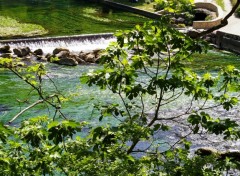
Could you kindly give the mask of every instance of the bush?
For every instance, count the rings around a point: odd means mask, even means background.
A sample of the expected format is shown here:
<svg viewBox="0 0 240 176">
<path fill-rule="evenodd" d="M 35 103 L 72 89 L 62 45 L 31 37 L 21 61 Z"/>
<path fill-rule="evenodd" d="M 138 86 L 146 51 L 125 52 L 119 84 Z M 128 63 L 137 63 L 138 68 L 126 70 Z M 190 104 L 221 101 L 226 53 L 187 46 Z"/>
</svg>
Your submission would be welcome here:
<svg viewBox="0 0 240 176">
<path fill-rule="evenodd" d="M 236 11 L 237 18 L 238 17 L 240 17 L 240 9 L 239 7 Z"/>
<path fill-rule="evenodd" d="M 163 0 L 155 0 L 156 3 L 155 8 L 156 11 L 161 10 L 165 10 L 171 12 L 178 13 L 187 12 L 191 13 L 193 9 L 193 2 L 195 1 L 189 0 L 167 0 L 169 1 Z"/>
</svg>

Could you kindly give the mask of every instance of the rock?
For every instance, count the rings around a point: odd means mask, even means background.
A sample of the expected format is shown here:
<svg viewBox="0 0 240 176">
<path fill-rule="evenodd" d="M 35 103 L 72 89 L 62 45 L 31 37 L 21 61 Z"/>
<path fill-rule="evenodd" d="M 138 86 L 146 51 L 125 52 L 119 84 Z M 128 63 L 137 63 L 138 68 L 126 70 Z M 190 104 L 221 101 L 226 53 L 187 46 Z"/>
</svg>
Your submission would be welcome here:
<svg viewBox="0 0 240 176">
<path fill-rule="evenodd" d="M 44 57 L 41 55 L 36 55 L 36 60 L 41 61 L 42 61 Z"/>
<path fill-rule="evenodd" d="M 99 49 L 96 49 L 91 52 L 96 56 L 101 54 L 99 53 L 103 50 Z"/>
<path fill-rule="evenodd" d="M 75 58 L 77 56 L 73 55 L 70 55 L 70 53 L 68 50 L 65 50 L 61 51 L 57 54 L 54 56 L 58 58 L 59 59 L 53 62 L 61 65 L 75 66 L 79 64 L 78 63 Z"/>
<path fill-rule="evenodd" d="M 200 32 L 194 29 L 190 29 L 192 30 L 187 31 L 186 35 L 187 35 L 192 38 L 196 38 L 198 35 L 199 33 Z"/>
<path fill-rule="evenodd" d="M 22 55 L 25 56 L 29 55 L 31 51 L 29 47 L 26 47 L 21 49 L 22 51 Z"/>
<path fill-rule="evenodd" d="M 38 49 L 33 52 L 35 55 L 43 55 L 43 50 L 42 49 Z"/>
<path fill-rule="evenodd" d="M 55 55 L 56 57 L 61 58 L 66 58 L 70 56 L 70 52 L 68 51 L 60 51 L 59 53 Z"/>
<path fill-rule="evenodd" d="M 70 53 L 69 49 L 65 48 L 55 48 L 53 51 L 53 55 L 55 55 L 61 52 L 62 51 L 68 51 L 66 52 Z"/>
<path fill-rule="evenodd" d="M 99 63 L 99 59 L 101 56 L 101 54 L 102 50 L 100 49 L 96 49 L 98 50 L 93 50 L 93 52 L 95 55 L 95 63 Z"/>
<path fill-rule="evenodd" d="M 239 163 L 240 159 L 240 151 L 236 151 L 238 150 L 234 151 L 228 151 L 221 153 L 220 157 L 221 155 L 220 159 L 223 160 L 227 159 L 225 158 L 230 158 L 231 160 L 238 161 Z"/>
<path fill-rule="evenodd" d="M 18 56 L 19 57 L 21 57 L 29 55 L 31 51 L 29 47 L 24 47 L 26 48 L 17 48 L 13 49 L 14 54 Z"/>
<path fill-rule="evenodd" d="M 47 60 L 48 61 L 50 62 L 52 57 L 54 57 L 52 54 L 48 53 L 48 55 L 47 53 L 45 57 Z"/>
<path fill-rule="evenodd" d="M 82 51 L 79 53 L 79 57 L 83 60 L 85 60 L 88 53 L 89 55 L 89 52 L 87 52 L 87 53 Z"/>
<path fill-rule="evenodd" d="M 42 55 L 40 62 L 47 62 L 47 58 L 43 56 Z"/>
<path fill-rule="evenodd" d="M 27 62 L 31 62 L 32 61 L 32 57 L 30 56 L 25 56 L 27 57 L 23 57 L 22 60 L 22 61 Z"/>
<path fill-rule="evenodd" d="M 75 59 L 71 58 L 62 58 L 55 62 L 56 63 L 61 65 L 74 66 L 78 65 L 78 63 Z"/>
<path fill-rule="evenodd" d="M 11 46 L 7 45 L 0 48 L 0 53 L 11 53 L 10 47 Z"/>
<path fill-rule="evenodd" d="M 227 158 L 231 159 L 229 160 L 238 161 L 239 163 L 240 159 L 240 151 L 236 150 L 230 151 L 220 152 L 213 148 L 207 147 L 202 147 L 204 148 L 200 148 L 194 153 L 201 156 L 205 156 L 214 155 L 218 156 L 218 160 L 225 160 Z"/>
<path fill-rule="evenodd" d="M 95 63 L 95 61 L 96 59 L 94 54 L 92 53 L 90 53 L 86 55 L 85 61 L 91 63 Z"/>
<path fill-rule="evenodd" d="M 209 147 L 204 147 L 197 149 L 195 152 L 195 154 L 202 156 L 206 156 L 219 154 L 219 153 L 216 149 Z"/>
<path fill-rule="evenodd" d="M 5 58 L 11 58 L 12 57 L 11 53 L 4 53 L 0 55 L 0 57 Z"/>
<path fill-rule="evenodd" d="M 185 24 L 185 19 L 181 17 L 180 17 L 178 18 L 177 18 L 175 22 L 178 24 Z"/>
<path fill-rule="evenodd" d="M 14 54 L 18 56 L 18 57 L 22 57 L 22 54 L 21 49 L 15 48 L 13 50 Z"/>
<path fill-rule="evenodd" d="M 77 60 L 78 64 L 86 64 L 86 62 L 82 59 L 80 57 L 76 57 L 76 62 Z"/>
</svg>

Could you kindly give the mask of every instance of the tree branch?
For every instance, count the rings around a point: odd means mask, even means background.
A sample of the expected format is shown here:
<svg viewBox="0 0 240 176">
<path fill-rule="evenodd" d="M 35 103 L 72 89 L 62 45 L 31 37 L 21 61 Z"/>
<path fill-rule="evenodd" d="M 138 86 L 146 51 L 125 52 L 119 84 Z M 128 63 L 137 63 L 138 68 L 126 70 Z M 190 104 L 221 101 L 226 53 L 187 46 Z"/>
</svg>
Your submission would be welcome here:
<svg viewBox="0 0 240 176">
<path fill-rule="evenodd" d="M 209 29 L 199 33 L 192 37 L 192 38 L 197 39 L 195 38 L 199 38 L 206 35 L 207 34 L 212 33 L 212 32 L 225 26 L 228 24 L 228 20 L 234 13 L 240 4 L 240 0 L 238 0 L 234 6 L 233 6 L 231 10 L 223 19 L 220 24 Z"/>
<path fill-rule="evenodd" d="M 38 104 L 42 103 L 45 101 L 43 100 L 38 100 L 38 101 L 29 106 L 21 111 L 11 119 L 8 123 L 10 124 L 22 114 L 26 111 L 35 106 Z"/>
</svg>

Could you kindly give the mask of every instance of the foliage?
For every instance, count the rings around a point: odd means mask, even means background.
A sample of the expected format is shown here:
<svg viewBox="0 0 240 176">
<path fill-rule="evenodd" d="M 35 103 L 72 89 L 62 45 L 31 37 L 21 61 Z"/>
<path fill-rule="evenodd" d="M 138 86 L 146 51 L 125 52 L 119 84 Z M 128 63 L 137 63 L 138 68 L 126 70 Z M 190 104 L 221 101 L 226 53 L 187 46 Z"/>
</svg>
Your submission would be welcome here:
<svg viewBox="0 0 240 176">
<path fill-rule="evenodd" d="M 116 32 L 117 41 L 108 47 L 102 56 L 101 61 L 103 67 L 96 71 L 87 73 L 81 77 L 81 81 L 90 86 L 96 85 L 101 89 L 108 89 L 114 94 L 118 95 L 122 102 L 115 104 L 96 104 L 95 108 L 101 112 L 100 121 L 107 116 L 116 119 L 117 123 L 112 126 L 107 125 L 92 127 L 83 122 L 79 122 L 63 119 L 56 119 L 56 112 L 61 117 L 66 117 L 61 110 L 61 94 L 57 91 L 51 94 L 42 87 L 43 77 L 47 75 L 42 64 L 19 68 L 17 62 L 12 59 L 0 59 L 0 65 L 12 71 L 38 93 L 40 102 L 52 107 L 55 112 L 54 118 L 42 116 L 23 121 L 20 126 L 15 128 L 0 124 L 0 138 L 1 142 L 0 153 L 0 175 L 7 175 L 172 175 L 217 175 L 239 166 L 239 162 L 230 158 L 221 159 L 218 155 L 201 156 L 190 153 L 191 141 L 187 141 L 187 137 L 193 134 L 200 134 L 204 132 L 210 135 L 215 134 L 221 136 L 225 139 L 239 139 L 240 135 L 238 123 L 228 118 L 212 117 L 208 109 L 221 108 L 228 111 L 238 103 L 238 96 L 230 91 L 239 91 L 240 71 L 232 66 L 226 66 L 215 76 L 210 73 L 199 75 L 187 67 L 186 61 L 191 62 L 193 53 L 205 53 L 208 49 L 208 43 L 198 39 L 194 40 L 176 30 L 169 27 L 168 20 L 164 18 L 159 22 L 151 22 L 141 26 L 137 26 L 131 31 L 120 31 Z M 163 137 L 160 142 L 156 139 L 156 134 L 167 132 L 171 133 L 171 129 L 179 124 L 185 127 L 186 133 L 182 137 L 168 141 Z M 175 102 L 185 97 L 185 101 L 181 107 L 181 112 L 176 106 Z"/>
<path fill-rule="evenodd" d="M 225 9 L 225 5 L 223 0 L 216 0 L 216 2 L 224 11 Z"/>
<path fill-rule="evenodd" d="M 169 1 L 165 0 L 155 0 L 156 4 L 155 9 L 158 10 L 164 10 L 170 12 L 178 13 L 187 12 L 191 13 L 193 10 L 193 5 L 194 1 L 190 0 L 167 0 Z"/>
</svg>

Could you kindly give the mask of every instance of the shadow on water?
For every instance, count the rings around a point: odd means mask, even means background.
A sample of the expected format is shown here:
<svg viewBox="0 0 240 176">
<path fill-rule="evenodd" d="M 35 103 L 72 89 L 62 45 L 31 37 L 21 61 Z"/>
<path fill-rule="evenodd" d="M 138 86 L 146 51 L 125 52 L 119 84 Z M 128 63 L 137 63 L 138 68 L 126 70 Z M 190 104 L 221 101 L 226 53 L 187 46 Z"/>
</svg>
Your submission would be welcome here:
<svg viewBox="0 0 240 176">
<path fill-rule="evenodd" d="M 103 13 L 103 9 L 101 4 L 88 1 L 80 0 L 79 1 L 73 0 L 44 0 L 46 1 L 38 0 L 27 0 L 23 1 L 15 0 L 0 0 L 0 12 L 1 16 L 8 16 L 15 19 L 25 23 L 33 23 L 38 24 L 42 26 L 49 31 L 48 36 L 84 34 L 94 33 L 113 32 L 120 29 L 130 29 L 136 24 L 142 23 L 149 19 L 133 14 L 116 10 L 109 10 L 108 13 Z"/>
</svg>

